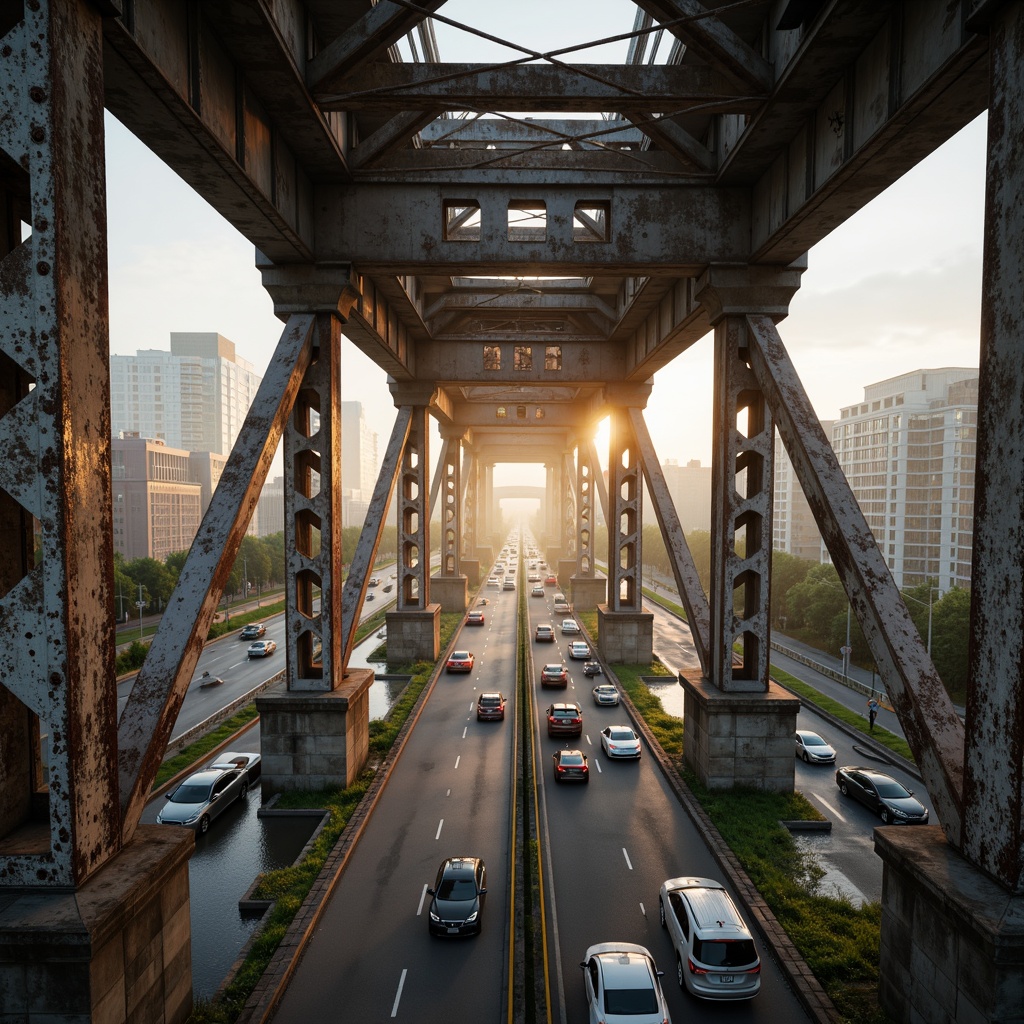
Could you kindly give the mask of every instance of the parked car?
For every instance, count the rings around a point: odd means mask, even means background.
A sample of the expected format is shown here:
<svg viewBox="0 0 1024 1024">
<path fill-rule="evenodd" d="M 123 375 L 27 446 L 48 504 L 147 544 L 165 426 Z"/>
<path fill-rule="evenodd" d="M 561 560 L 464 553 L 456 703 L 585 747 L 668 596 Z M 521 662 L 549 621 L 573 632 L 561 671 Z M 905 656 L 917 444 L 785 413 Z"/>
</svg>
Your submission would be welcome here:
<svg viewBox="0 0 1024 1024">
<path fill-rule="evenodd" d="M 615 686 L 610 683 L 602 683 L 597 686 L 592 691 L 595 703 L 606 706 L 617 706 L 619 703 L 619 695 Z"/>
<path fill-rule="evenodd" d="M 483 692 L 478 696 L 476 714 L 477 720 L 504 720 L 505 715 L 506 697 L 499 692 Z"/>
<path fill-rule="evenodd" d="M 553 627 L 549 624 L 538 624 L 535 629 L 535 641 L 540 642 L 555 642 L 555 635 Z"/>
<path fill-rule="evenodd" d="M 446 669 L 447 673 L 463 672 L 467 673 L 473 670 L 475 662 L 475 657 L 472 652 L 464 650 L 458 650 L 453 652 L 446 662 Z"/>
<path fill-rule="evenodd" d="M 276 642 L 272 640 L 259 640 L 251 643 L 247 650 L 247 658 L 262 657 L 267 657 L 273 654 L 277 648 Z"/>
<path fill-rule="evenodd" d="M 601 743 L 607 757 L 625 759 L 630 758 L 639 760 L 641 756 L 641 744 L 639 738 L 632 728 L 626 725 L 615 725 L 607 727 L 601 731 Z"/>
<path fill-rule="evenodd" d="M 797 730 L 795 734 L 795 748 L 796 756 L 801 757 L 805 763 L 836 763 L 836 751 L 818 734 L 812 731 L 804 730 Z"/>
<path fill-rule="evenodd" d="M 563 749 L 553 753 L 554 773 L 555 782 L 576 781 L 589 782 L 589 767 L 587 755 L 578 749 Z"/>
<path fill-rule="evenodd" d="M 546 710 L 548 736 L 565 735 L 578 736 L 582 734 L 582 713 L 579 705 L 575 703 L 553 703 Z"/>
<path fill-rule="evenodd" d="M 761 966 L 752 936 L 724 886 L 715 880 L 696 877 L 679 877 L 665 881 L 659 891 L 659 914 L 662 927 L 667 928 L 676 954 L 678 984 L 697 997 L 721 1000 L 748 1000 L 759 992 Z"/>
<path fill-rule="evenodd" d="M 566 668 L 563 664 L 550 663 L 543 665 L 541 675 L 541 686 L 556 686 L 567 687 L 568 683 L 568 672 Z"/>
<path fill-rule="evenodd" d="M 209 767 L 214 768 L 242 768 L 246 771 L 249 787 L 259 780 L 261 773 L 261 752 L 238 752 L 228 751 L 218 755 Z"/>
<path fill-rule="evenodd" d="M 238 637 L 243 640 L 254 640 L 264 636 L 266 632 L 266 628 L 265 624 L 259 623 L 252 623 L 243 627 Z"/>
<path fill-rule="evenodd" d="M 468 626 L 483 626 L 485 623 L 485 615 L 482 611 L 472 610 L 467 613 L 466 624 Z"/>
<path fill-rule="evenodd" d="M 248 779 L 246 770 L 240 766 L 205 768 L 191 774 L 167 795 L 166 802 L 157 817 L 157 823 L 178 825 L 191 828 L 200 834 L 206 834 L 212 821 L 219 816 L 236 800 L 244 800 L 248 790 Z"/>
<path fill-rule="evenodd" d="M 899 782 L 890 776 L 869 767 L 844 766 L 836 771 L 836 782 L 844 796 L 852 796 L 873 812 L 878 814 L 884 824 L 927 824 L 930 812 Z"/>
<path fill-rule="evenodd" d="M 585 641 L 579 640 L 570 643 L 568 649 L 569 657 L 574 660 L 582 660 L 589 659 L 591 655 L 591 650 L 589 646 Z"/>
<path fill-rule="evenodd" d="M 660 983 L 662 972 L 657 970 L 654 959 L 646 948 L 637 944 L 621 942 L 606 942 L 589 947 L 580 965 L 583 970 L 589 1024 L 671 1024 L 669 1012 Z"/>
<path fill-rule="evenodd" d="M 583 672 L 585 677 L 591 677 L 603 674 L 603 668 L 600 662 L 593 660 L 587 660 L 583 666 Z"/>
<path fill-rule="evenodd" d="M 574 618 L 567 618 L 562 621 L 560 628 L 560 630 L 563 635 L 576 635 L 580 634 L 580 627 Z"/>
<path fill-rule="evenodd" d="M 456 936 L 478 934 L 481 928 L 486 892 L 486 872 L 484 860 L 474 857 L 453 857 L 441 861 L 433 887 L 427 888 L 427 893 L 432 897 L 428 914 L 428 926 L 430 934 L 440 936 Z"/>
</svg>

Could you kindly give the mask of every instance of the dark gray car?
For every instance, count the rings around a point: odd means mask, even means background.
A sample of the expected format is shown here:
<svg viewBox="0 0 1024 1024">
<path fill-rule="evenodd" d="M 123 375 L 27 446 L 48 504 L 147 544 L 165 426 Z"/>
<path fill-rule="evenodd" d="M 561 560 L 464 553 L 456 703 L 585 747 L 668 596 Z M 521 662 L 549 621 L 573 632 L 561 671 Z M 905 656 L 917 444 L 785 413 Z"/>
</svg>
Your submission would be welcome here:
<svg viewBox="0 0 1024 1024">
<path fill-rule="evenodd" d="M 486 893 L 486 869 L 482 859 L 471 857 L 457 857 L 444 860 L 439 867 L 434 885 L 426 891 L 433 897 L 429 908 L 428 923 L 430 934 L 440 936 L 458 936 L 476 934 L 480 932 Z"/>
</svg>

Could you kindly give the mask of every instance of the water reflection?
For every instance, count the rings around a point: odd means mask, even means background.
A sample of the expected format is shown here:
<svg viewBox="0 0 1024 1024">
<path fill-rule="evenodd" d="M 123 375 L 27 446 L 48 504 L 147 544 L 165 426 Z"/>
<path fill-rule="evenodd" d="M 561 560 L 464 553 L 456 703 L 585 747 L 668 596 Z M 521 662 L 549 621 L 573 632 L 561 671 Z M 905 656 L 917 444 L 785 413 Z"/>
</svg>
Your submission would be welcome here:
<svg viewBox="0 0 1024 1024">
<path fill-rule="evenodd" d="M 666 682 L 662 684 L 653 684 L 649 676 L 645 681 L 651 693 L 659 698 L 666 713 L 680 718 L 684 718 L 684 692 L 682 687 L 676 679 L 666 677 Z"/>
</svg>

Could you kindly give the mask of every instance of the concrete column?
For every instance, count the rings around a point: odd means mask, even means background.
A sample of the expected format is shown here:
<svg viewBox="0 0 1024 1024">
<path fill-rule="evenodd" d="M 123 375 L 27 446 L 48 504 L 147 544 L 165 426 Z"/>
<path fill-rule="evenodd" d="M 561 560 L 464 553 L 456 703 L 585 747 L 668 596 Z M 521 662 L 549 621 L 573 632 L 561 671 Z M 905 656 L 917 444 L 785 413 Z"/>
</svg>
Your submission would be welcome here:
<svg viewBox="0 0 1024 1024">
<path fill-rule="evenodd" d="M 461 476 L 462 498 L 461 545 L 461 567 L 471 587 L 480 584 L 480 560 L 477 541 L 478 530 L 477 465 L 475 454 L 467 444 L 463 443 Z"/>
<path fill-rule="evenodd" d="M 623 399 L 612 406 L 609 461 L 609 495 L 607 604 L 598 607 L 599 644 L 604 657 L 611 662 L 649 664 L 653 656 L 653 616 L 642 609 L 642 482 L 640 462 L 627 411 L 627 405 L 643 406 L 649 393 L 649 385 L 634 394 L 634 388 L 608 388 L 609 398 Z"/>
<path fill-rule="evenodd" d="M 466 610 L 468 598 L 468 579 L 461 571 L 462 515 L 461 456 L 461 434 L 442 431 L 444 445 L 438 469 L 440 478 L 441 526 L 441 562 L 439 572 L 431 581 L 431 593 L 443 610 L 462 613 Z"/>
<path fill-rule="evenodd" d="M 607 601 L 607 588 L 605 579 L 596 575 L 594 564 L 594 535 L 597 494 L 594 477 L 596 471 L 591 458 L 592 444 L 579 446 L 578 454 L 576 485 L 576 568 L 571 580 L 572 604 L 577 610 L 595 608 Z"/>
</svg>

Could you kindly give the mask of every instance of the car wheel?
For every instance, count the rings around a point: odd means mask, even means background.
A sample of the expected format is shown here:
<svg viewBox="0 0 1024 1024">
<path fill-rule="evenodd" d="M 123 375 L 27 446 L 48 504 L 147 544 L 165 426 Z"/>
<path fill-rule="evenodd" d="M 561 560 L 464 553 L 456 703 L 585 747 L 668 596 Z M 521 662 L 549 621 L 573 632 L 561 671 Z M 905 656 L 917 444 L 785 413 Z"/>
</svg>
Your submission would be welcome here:
<svg viewBox="0 0 1024 1024">
<path fill-rule="evenodd" d="M 802 758 L 805 763 L 809 763 L 810 759 L 806 751 L 804 751 L 802 755 Z"/>
<path fill-rule="evenodd" d="M 681 989 L 685 990 L 685 975 L 681 957 L 677 955 L 677 981 L 680 988 Z"/>
<path fill-rule="evenodd" d="M 880 818 L 883 824 L 889 824 L 890 813 L 888 807 L 882 806 L 879 812 Z"/>
<path fill-rule="evenodd" d="M 659 914 L 660 924 L 663 929 L 667 927 L 665 912 L 663 902 L 659 898 Z"/>
<path fill-rule="evenodd" d="M 239 796 L 239 801 L 244 801 L 247 799 L 248 787 L 248 782 L 244 781 L 240 787 Z"/>
<path fill-rule="evenodd" d="M 847 784 L 843 781 L 840 785 L 840 791 L 844 796 L 848 796 L 849 793 Z"/>
<path fill-rule="evenodd" d="M 198 831 L 200 834 L 204 834 L 208 831 L 210 824 L 210 817 L 208 814 L 204 814 L 199 821 Z"/>
</svg>

